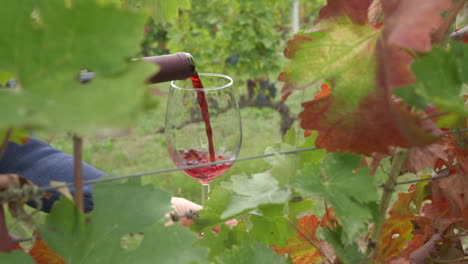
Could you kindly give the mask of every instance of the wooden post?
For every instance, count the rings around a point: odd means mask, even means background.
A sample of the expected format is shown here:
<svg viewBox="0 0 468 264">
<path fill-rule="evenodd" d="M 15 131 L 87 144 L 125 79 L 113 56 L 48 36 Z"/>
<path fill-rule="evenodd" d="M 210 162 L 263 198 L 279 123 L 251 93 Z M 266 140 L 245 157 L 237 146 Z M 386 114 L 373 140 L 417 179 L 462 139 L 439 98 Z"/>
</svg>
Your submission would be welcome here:
<svg viewBox="0 0 468 264">
<path fill-rule="evenodd" d="M 74 134 L 73 137 L 74 162 L 74 172 L 75 194 L 75 202 L 76 206 L 80 212 L 84 212 L 84 202 L 83 187 L 82 164 L 82 138 Z"/>
<path fill-rule="evenodd" d="M 12 249 L 12 245 L 10 237 L 8 231 L 6 223 L 5 214 L 3 204 L 0 204 L 0 252 L 10 252 Z"/>
</svg>

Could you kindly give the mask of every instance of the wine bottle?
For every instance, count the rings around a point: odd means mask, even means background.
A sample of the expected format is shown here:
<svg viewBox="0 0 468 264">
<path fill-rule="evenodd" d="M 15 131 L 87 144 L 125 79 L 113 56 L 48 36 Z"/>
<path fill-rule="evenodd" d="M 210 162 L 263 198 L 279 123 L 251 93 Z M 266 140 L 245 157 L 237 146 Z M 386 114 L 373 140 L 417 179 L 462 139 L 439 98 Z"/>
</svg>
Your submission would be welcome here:
<svg viewBox="0 0 468 264">
<path fill-rule="evenodd" d="M 154 63 L 159 66 L 159 71 L 150 77 L 146 82 L 151 84 L 165 82 L 175 80 L 183 80 L 188 78 L 192 76 L 195 72 L 195 65 L 193 57 L 190 53 L 182 52 L 171 54 L 158 56 L 146 57 L 141 58 L 144 60 Z"/>
</svg>

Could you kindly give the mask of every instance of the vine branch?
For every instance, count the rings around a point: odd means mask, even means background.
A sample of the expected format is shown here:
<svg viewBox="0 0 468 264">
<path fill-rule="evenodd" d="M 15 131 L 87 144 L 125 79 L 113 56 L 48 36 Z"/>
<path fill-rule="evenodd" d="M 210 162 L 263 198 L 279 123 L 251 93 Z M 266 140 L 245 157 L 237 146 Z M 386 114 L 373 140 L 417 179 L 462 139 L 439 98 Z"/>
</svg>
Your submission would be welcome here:
<svg viewBox="0 0 468 264">
<path fill-rule="evenodd" d="M 396 179 L 400 176 L 402 168 L 408 156 L 408 150 L 399 150 L 393 158 L 391 169 L 389 173 L 387 181 L 383 185 L 383 191 L 382 196 L 380 200 L 379 207 L 379 218 L 373 228 L 368 245 L 368 255 L 369 259 L 373 259 L 375 255 L 380 239 L 381 234 L 385 217 L 389 206 L 392 195 L 395 190 L 397 183 Z"/>
</svg>

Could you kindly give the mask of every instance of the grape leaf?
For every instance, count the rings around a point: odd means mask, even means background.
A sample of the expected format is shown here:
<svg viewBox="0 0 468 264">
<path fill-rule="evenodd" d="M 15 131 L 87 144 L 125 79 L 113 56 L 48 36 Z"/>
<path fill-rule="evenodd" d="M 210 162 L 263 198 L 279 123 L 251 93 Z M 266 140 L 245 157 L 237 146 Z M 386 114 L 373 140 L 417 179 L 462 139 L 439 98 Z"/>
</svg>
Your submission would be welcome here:
<svg viewBox="0 0 468 264">
<path fill-rule="evenodd" d="M 325 240 L 331 244 L 337 257 L 341 260 L 342 263 L 347 264 L 361 263 L 365 257 L 359 250 L 358 246 L 355 242 L 349 243 L 343 243 L 341 239 L 343 236 L 343 229 L 341 226 L 336 228 L 338 230 L 334 231 L 329 229 L 325 229 L 323 235 L 324 233 Z"/>
<path fill-rule="evenodd" d="M 287 67 L 286 72 L 289 82 L 299 85 L 303 85 L 309 83 L 325 78 L 335 78 L 335 84 L 332 93 L 337 97 L 342 99 L 343 108 L 348 109 L 354 109 L 362 97 L 367 94 L 373 86 L 375 74 L 373 70 L 375 67 L 375 60 L 373 56 L 373 47 L 378 36 L 378 32 L 372 30 L 367 27 L 350 24 L 348 21 L 343 20 L 338 23 L 331 24 L 323 22 L 323 27 L 327 28 L 326 33 L 322 32 L 313 32 L 305 35 L 311 37 L 309 41 L 299 38 L 295 41 L 288 42 L 288 49 L 293 59 Z M 369 70 L 365 73 L 359 70 L 364 68 Z"/>
<path fill-rule="evenodd" d="M 381 1 L 384 14 L 384 34 L 388 40 L 389 44 L 394 45 L 416 51 L 423 52 L 428 52 L 431 48 L 431 33 L 441 24 L 442 20 L 441 13 L 452 6 L 452 0 L 427 0 L 423 2 L 417 2 L 410 0 L 393 1 L 385 0 Z"/>
<path fill-rule="evenodd" d="M 381 239 L 378 245 L 376 259 L 382 262 L 388 261 L 391 257 L 401 255 L 401 250 L 405 248 L 408 242 L 413 236 L 413 230 L 414 230 L 412 221 L 416 218 L 424 199 L 429 195 L 427 185 L 428 187 L 428 182 L 420 182 L 415 185 L 410 187 L 409 191 L 406 193 L 398 193 L 398 198 L 392 206 L 388 213 L 389 217 L 384 222 L 381 234 Z M 413 210 L 412 208 L 416 208 L 418 210 Z"/>
<path fill-rule="evenodd" d="M 219 264 L 229 264 L 248 263 L 269 264 L 273 263 L 278 264 L 287 264 L 286 259 L 282 256 L 276 254 L 273 249 L 269 248 L 261 244 L 257 243 L 252 245 L 244 245 L 239 247 L 235 247 L 231 250 L 226 252 L 223 256 L 217 258 Z"/>
<path fill-rule="evenodd" d="M 277 180 L 268 172 L 255 174 L 250 178 L 243 175 L 231 176 L 231 182 L 223 183 L 223 187 L 232 191 L 233 193 L 229 203 L 224 211 L 221 215 L 221 218 L 226 219 L 251 210 L 265 204 L 278 204 L 286 202 L 289 198 L 291 193 L 289 190 L 280 187 Z"/>
<path fill-rule="evenodd" d="M 418 172 L 428 168 L 432 168 L 438 160 L 448 161 L 447 147 L 444 138 L 432 144 L 422 147 L 410 147 L 408 157 L 401 171 L 408 171 L 416 174 Z"/>
<path fill-rule="evenodd" d="M 299 219 L 297 226 L 297 230 L 296 235 L 288 240 L 288 244 L 282 248 L 281 245 L 275 245 L 274 247 L 276 252 L 282 254 L 287 254 L 291 256 L 295 264 L 318 263 L 323 259 L 318 249 L 316 248 L 321 246 L 321 243 L 316 236 L 316 231 L 319 226 L 320 222 L 314 214 L 310 216 L 304 216 Z"/>
<path fill-rule="evenodd" d="M 384 29 L 373 31 L 367 28 L 337 23 L 339 30 L 328 25 L 324 19 L 318 27 L 325 32 L 310 33 L 308 38 L 298 38 L 288 43 L 287 51 L 293 60 L 287 71 L 287 76 L 282 78 L 293 83 L 301 79 L 306 83 L 315 80 L 320 76 L 324 78 L 334 77 L 333 91 L 330 95 L 303 104 L 304 110 L 299 116 L 304 130 L 318 130 L 317 146 L 326 148 L 328 152 L 339 151 L 349 151 L 369 155 L 375 152 L 388 153 L 390 146 L 410 147 L 414 145 L 423 146 L 434 142 L 437 138 L 437 132 L 431 120 L 422 120 L 418 114 L 409 112 L 407 107 L 391 98 L 392 89 L 410 84 L 415 80 L 408 65 L 414 60 L 404 48 L 413 48 L 402 40 L 403 28 L 409 28 L 397 18 L 405 12 L 404 8 L 419 8 L 418 4 L 411 1 L 403 0 L 401 1 L 383 1 L 384 8 Z M 418 29 L 418 38 L 430 39 L 430 34 L 426 29 L 435 27 L 440 20 L 440 13 L 446 9 L 445 5 L 434 4 L 434 9 L 425 4 L 420 8 L 439 18 L 431 21 L 418 9 L 416 17 L 412 15 L 406 22 L 416 23 L 418 21 L 425 23 L 421 35 Z M 336 29 L 337 35 L 329 45 L 324 45 Z M 359 70 L 363 68 L 370 69 L 364 74 Z M 345 74 L 334 74 L 346 68 Z M 397 43 L 389 43 L 389 35 Z M 354 29 L 347 34 L 346 27 Z"/>
<path fill-rule="evenodd" d="M 189 263 L 207 263 L 206 259 L 208 255 L 208 251 L 206 248 L 194 247 L 193 245 L 198 239 L 197 235 L 190 231 L 180 225 L 175 225 L 167 227 L 159 223 L 144 233 L 144 238 L 140 246 L 136 249 L 132 251 L 123 259 L 118 260 L 116 263 L 126 263 L 130 264 L 137 263 L 152 263 L 156 258 L 158 263 L 172 264 Z"/>
<path fill-rule="evenodd" d="M 253 215 L 249 218 L 253 225 L 251 231 L 255 239 L 260 242 L 264 244 L 269 245 L 275 244 L 277 246 L 281 247 L 286 245 L 288 238 L 293 237 L 295 233 L 295 231 L 286 218 L 281 216 L 271 217 L 260 216 L 256 215 Z"/>
<path fill-rule="evenodd" d="M 305 163 L 312 163 L 317 164 L 323 160 L 323 159 L 326 155 L 326 150 L 324 149 L 318 149 L 316 150 L 315 150 L 303 152 L 299 154 L 301 158 L 301 166 L 304 166 Z M 304 143 L 300 148 L 304 148 L 315 147 L 316 137 L 317 139 L 318 134 L 315 132 L 311 132 L 309 136 L 305 138 L 305 142 Z"/>
<path fill-rule="evenodd" d="M 284 186 L 288 184 L 295 177 L 297 172 L 299 168 L 299 164 L 300 158 L 296 155 L 284 155 L 276 154 L 277 152 L 286 151 L 290 151 L 296 149 L 293 145 L 284 143 L 277 146 L 269 147 L 265 150 L 265 154 L 275 154 L 274 156 L 265 158 L 265 161 L 272 165 L 271 171 L 271 175 L 277 180 L 280 186 Z"/>
<path fill-rule="evenodd" d="M 435 201 L 447 200 L 449 203 L 449 208 L 452 214 L 459 216 L 461 215 L 464 209 L 468 207 L 468 198 L 466 194 L 466 190 L 468 190 L 468 172 L 461 171 L 451 175 L 448 177 L 440 179 L 432 183 L 433 197 Z"/>
<path fill-rule="evenodd" d="M 22 251 L 18 250 L 15 250 L 10 253 L 8 253 L 0 252 L 0 263 L 6 263 L 25 264 L 36 264 L 36 263 L 33 258 L 26 253 Z"/>
<path fill-rule="evenodd" d="M 327 5 L 320 10 L 319 15 L 319 19 L 326 19 L 330 17 L 335 17 L 343 15 L 347 15 L 354 23 L 361 24 L 365 24 L 368 20 L 368 10 L 370 6 L 373 1 L 371 0 L 328 0 Z"/>
<path fill-rule="evenodd" d="M 426 99 L 425 106 L 430 102 L 442 110 L 444 110 L 466 116 L 468 115 L 468 107 L 461 96 L 463 81 L 463 76 L 459 69 L 463 68 L 463 65 L 467 63 L 463 61 L 464 56 L 468 56 L 468 46 L 454 42 L 451 47 L 459 45 L 466 46 L 463 48 L 458 48 L 455 55 L 453 47 L 450 51 L 446 51 L 439 47 L 436 47 L 429 53 L 413 63 L 412 68 L 418 80 L 416 84 L 410 88 L 406 87 L 395 90 L 395 92 L 409 103 L 416 101 L 419 105 L 419 98 Z M 413 89 L 415 93 L 409 93 L 404 90 Z"/>
<path fill-rule="evenodd" d="M 126 125 L 135 117 L 142 95 L 142 89 L 138 89 L 154 67 L 148 63 L 127 63 L 128 58 L 139 51 L 139 41 L 142 37 L 141 31 L 146 21 L 144 14 L 127 11 L 114 5 L 102 5 L 93 0 L 79 1 L 68 7 L 64 1 L 51 1 L 39 2 L 28 0 L 8 2 L 0 12 L 0 23 L 11 26 L 1 28 L 0 33 L 3 37 L 0 41 L 0 70 L 13 73 L 19 82 L 19 88 L 14 91 L 7 89 L 1 91 L 0 103 L 3 108 L 1 122 L 1 126 L 18 126 L 23 124 L 35 127 L 53 127 L 57 129 L 75 129 L 111 125 Z M 78 82 L 78 73 L 84 69 L 95 72 L 96 76 L 91 82 L 84 85 Z"/>
<path fill-rule="evenodd" d="M 221 217 L 222 213 L 226 210 L 227 206 L 230 202 L 230 200 L 233 195 L 232 191 L 222 187 L 218 187 L 210 192 L 210 198 L 204 204 L 204 209 L 198 211 L 200 217 L 194 219 L 194 223 L 190 227 L 197 232 L 201 232 L 203 231 L 221 224 L 228 219 L 223 218 Z"/>
<path fill-rule="evenodd" d="M 209 260 L 214 260 L 218 256 L 224 255 L 225 251 L 232 249 L 235 246 L 240 246 L 253 243 L 253 241 L 251 233 L 247 232 L 244 222 L 240 221 L 237 225 L 233 227 L 229 227 L 226 225 L 221 225 L 218 233 L 210 231 L 204 232 L 203 236 L 196 244 L 210 249 Z"/>
<path fill-rule="evenodd" d="M 123 184 L 102 184 L 95 186 L 94 196 L 95 208 L 92 213 L 84 215 L 77 212 L 71 201 L 63 198 L 55 204 L 44 225 L 39 226 L 40 233 L 50 247 L 61 255 L 67 262 L 88 263 L 92 260 L 95 263 L 101 263 L 118 262 L 124 255 L 124 251 L 120 245 L 120 238 L 128 233 L 141 232 L 148 226 L 161 219 L 170 209 L 170 196 L 166 193 L 148 186 L 142 186 L 136 182 L 130 182 Z M 70 241 L 64 244 L 63 241 Z"/>
<path fill-rule="evenodd" d="M 372 218 L 374 208 L 378 199 L 376 187 L 370 175 L 368 168 L 359 168 L 361 160 L 359 156 L 348 153 L 343 154 L 337 153 L 332 153 L 327 155 L 320 165 L 310 164 L 306 165 L 302 172 L 296 179 L 292 185 L 297 188 L 305 195 L 311 194 L 323 196 L 334 208 L 336 214 L 341 223 L 346 223 L 345 239 L 351 241 L 365 229 L 366 222 Z"/>
</svg>

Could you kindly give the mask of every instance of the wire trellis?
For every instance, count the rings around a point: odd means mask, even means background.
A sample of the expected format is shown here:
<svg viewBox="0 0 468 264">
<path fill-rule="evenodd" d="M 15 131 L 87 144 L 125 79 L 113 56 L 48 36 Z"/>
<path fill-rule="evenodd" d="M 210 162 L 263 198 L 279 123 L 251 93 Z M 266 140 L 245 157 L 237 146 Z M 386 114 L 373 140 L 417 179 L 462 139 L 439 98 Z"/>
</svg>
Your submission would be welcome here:
<svg viewBox="0 0 468 264">
<path fill-rule="evenodd" d="M 138 177 L 161 174 L 190 169 L 222 164 L 270 157 L 280 155 L 285 155 L 299 153 L 309 151 L 321 150 L 323 148 L 311 147 L 309 148 L 305 148 L 286 151 L 282 151 L 246 157 L 239 158 L 231 160 L 224 160 L 202 164 L 165 169 L 125 175 L 109 177 L 105 177 L 100 179 L 90 180 L 84 181 L 83 184 L 94 184 L 113 181 L 121 180 Z M 54 186 L 39 187 L 33 186 L 33 190 L 28 190 L 31 197 L 48 192 L 75 185 L 74 183 L 68 183 L 60 185 Z M 437 180 L 451 176 L 447 170 L 442 170 L 435 176 L 428 178 L 397 182 L 395 185 L 411 184 L 424 181 Z M 20 192 L 19 188 L 16 192 L 12 192 L 9 197 L 5 197 L 5 192 L 0 192 L 0 203 L 8 200 L 20 198 L 25 198 L 24 192 Z M 35 239 L 42 239 L 39 237 L 31 237 L 29 238 L 24 238 L 12 239 L 11 242 L 16 243 L 31 241 Z M 444 134 L 453 133 L 467 132 L 468 129 L 458 129 L 454 130 L 443 131 Z M 383 187 L 382 185 L 378 187 Z"/>
<path fill-rule="evenodd" d="M 277 155 L 285 155 L 310 151 L 319 150 L 322 148 L 313 147 L 305 148 L 286 151 L 281 151 L 277 152 L 251 156 L 228 160 L 224 160 L 196 165 L 187 166 L 158 170 L 144 172 L 126 175 L 113 176 L 100 178 L 100 179 L 89 180 L 83 181 L 83 184 L 94 184 L 106 182 L 115 181 L 144 176 L 161 174 L 209 166 L 237 162 L 257 159 L 271 157 Z M 57 190 L 63 188 L 75 186 L 75 183 L 71 182 L 59 185 L 42 187 L 33 186 L 24 191 L 20 189 L 14 189 L 7 192 L 0 192 L 0 202 L 22 198 L 33 198 L 43 193 Z M 449 175 L 441 175 L 430 178 L 413 180 L 395 183 L 398 185 L 416 183 L 422 181 L 435 180 L 451 176 Z M 442 132 L 445 134 L 467 132 L 468 128 L 449 130 Z"/>
</svg>

